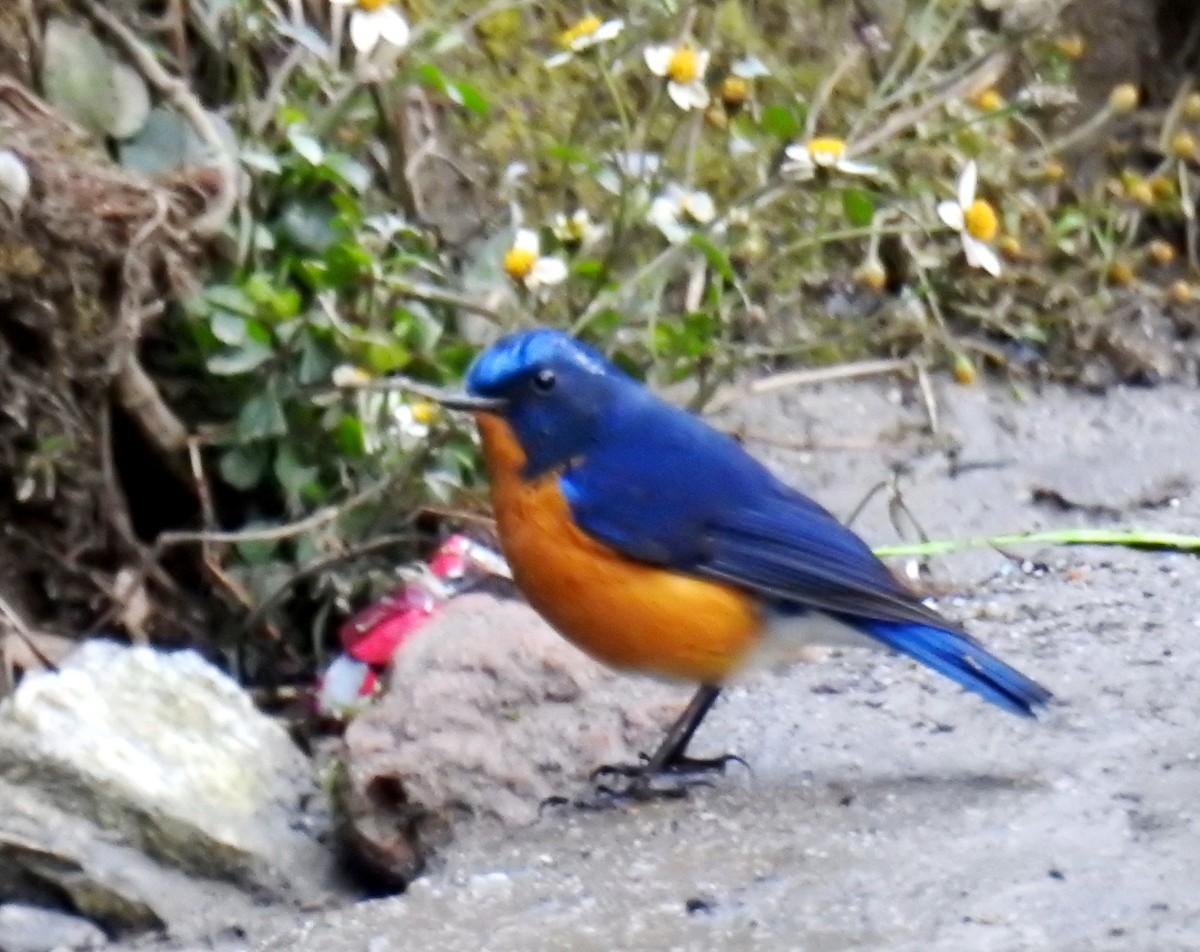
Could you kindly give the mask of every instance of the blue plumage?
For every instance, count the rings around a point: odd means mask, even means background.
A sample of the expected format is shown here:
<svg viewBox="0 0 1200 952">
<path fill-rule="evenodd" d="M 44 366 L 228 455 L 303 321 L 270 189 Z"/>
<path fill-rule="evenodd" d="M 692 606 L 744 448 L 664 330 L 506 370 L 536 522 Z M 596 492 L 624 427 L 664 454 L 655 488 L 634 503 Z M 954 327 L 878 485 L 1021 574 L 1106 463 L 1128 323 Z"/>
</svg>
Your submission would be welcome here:
<svg viewBox="0 0 1200 952">
<path fill-rule="evenodd" d="M 596 351 L 558 332 L 543 329 L 514 334 L 485 351 L 469 373 L 467 385 L 471 395 L 507 400 L 506 417 L 526 453 L 528 477 L 556 471 L 576 524 L 625 556 L 751 590 L 773 603 L 824 611 L 889 647 L 923 663 L 1006 710 L 1027 715 L 1050 698 L 1049 692 L 996 658 L 954 624 L 923 604 L 876 558 L 864 542 L 814 501 L 779 481 L 735 441 L 661 399 L 603 359 Z"/>
</svg>

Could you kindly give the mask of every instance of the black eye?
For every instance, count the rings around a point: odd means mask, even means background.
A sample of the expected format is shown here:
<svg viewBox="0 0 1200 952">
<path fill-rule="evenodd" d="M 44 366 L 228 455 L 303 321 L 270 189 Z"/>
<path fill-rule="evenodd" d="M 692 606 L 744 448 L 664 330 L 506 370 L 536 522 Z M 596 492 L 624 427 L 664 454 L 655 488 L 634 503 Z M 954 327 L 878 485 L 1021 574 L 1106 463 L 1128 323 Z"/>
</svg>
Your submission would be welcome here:
<svg viewBox="0 0 1200 952">
<path fill-rule="evenodd" d="M 542 369 L 537 372 L 533 378 L 533 384 L 536 390 L 542 393 L 547 393 L 554 389 L 556 382 L 556 376 L 552 370 L 548 369 Z"/>
</svg>

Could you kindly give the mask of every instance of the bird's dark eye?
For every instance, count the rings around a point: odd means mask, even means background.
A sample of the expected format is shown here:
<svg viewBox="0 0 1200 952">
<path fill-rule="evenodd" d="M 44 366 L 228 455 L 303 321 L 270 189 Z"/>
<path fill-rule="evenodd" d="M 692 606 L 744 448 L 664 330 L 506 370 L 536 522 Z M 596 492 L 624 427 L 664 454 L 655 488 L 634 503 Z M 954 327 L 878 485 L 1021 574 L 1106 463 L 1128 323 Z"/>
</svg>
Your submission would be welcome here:
<svg viewBox="0 0 1200 952">
<path fill-rule="evenodd" d="M 534 375 L 533 382 L 535 389 L 542 393 L 547 393 L 554 389 L 557 381 L 555 373 L 549 369 L 541 369 Z"/>
</svg>

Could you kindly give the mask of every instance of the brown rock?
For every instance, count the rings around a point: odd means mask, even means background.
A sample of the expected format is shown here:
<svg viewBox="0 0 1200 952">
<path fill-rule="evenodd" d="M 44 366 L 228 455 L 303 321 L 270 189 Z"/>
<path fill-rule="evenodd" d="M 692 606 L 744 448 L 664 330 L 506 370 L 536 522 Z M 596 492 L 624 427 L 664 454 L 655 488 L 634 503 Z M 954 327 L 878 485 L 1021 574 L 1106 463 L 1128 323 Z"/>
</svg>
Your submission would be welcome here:
<svg viewBox="0 0 1200 952">
<path fill-rule="evenodd" d="M 562 639 L 524 603 L 473 593 L 457 599 L 397 657 L 383 701 L 356 719 L 346 732 L 340 794 L 344 833 L 357 857 L 388 878 L 404 882 L 418 872 L 430 850 L 447 840 L 453 819 L 467 814 L 513 825 L 535 820 L 541 802 L 552 795 L 578 793 L 595 767 L 605 763 L 636 762 L 640 752 L 651 750 L 687 699 L 687 690 L 609 672 Z"/>
</svg>

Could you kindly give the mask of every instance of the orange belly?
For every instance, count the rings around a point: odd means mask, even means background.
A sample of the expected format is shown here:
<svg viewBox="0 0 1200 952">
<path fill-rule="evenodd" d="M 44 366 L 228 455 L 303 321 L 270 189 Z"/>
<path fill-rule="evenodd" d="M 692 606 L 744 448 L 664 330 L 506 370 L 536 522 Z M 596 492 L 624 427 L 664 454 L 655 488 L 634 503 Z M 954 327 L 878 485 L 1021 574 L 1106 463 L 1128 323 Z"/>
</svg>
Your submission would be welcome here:
<svg viewBox="0 0 1200 952">
<path fill-rule="evenodd" d="M 575 525 L 553 472 L 529 483 L 520 477 L 525 457 L 506 422 L 491 414 L 477 415 L 502 545 L 517 583 L 535 609 L 568 640 L 593 657 L 613 667 L 708 683 L 721 683 L 739 666 L 756 639 L 762 620 L 753 599 L 732 587 L 681 575 L 626 558 L 592 538 Z"/>
</svg>

